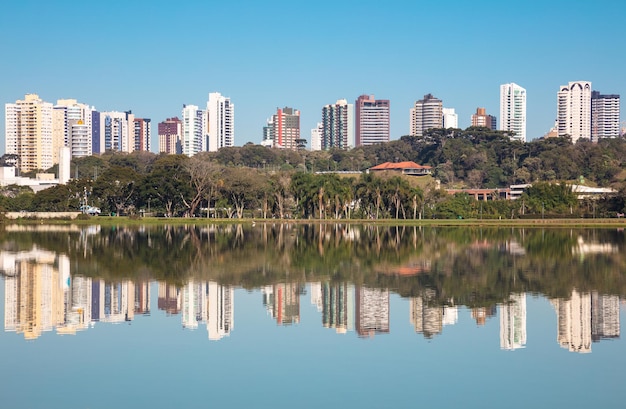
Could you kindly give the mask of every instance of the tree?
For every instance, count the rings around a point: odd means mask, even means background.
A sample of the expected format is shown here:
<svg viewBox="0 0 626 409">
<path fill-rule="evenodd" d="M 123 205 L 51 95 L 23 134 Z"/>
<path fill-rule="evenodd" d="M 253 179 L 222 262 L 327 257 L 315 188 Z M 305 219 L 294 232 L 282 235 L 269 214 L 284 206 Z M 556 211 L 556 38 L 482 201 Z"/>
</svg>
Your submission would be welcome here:
<svg viewBox="0 0 626 409">
<path fill-rule="evenodd" d="M 118 216 L 124 211 L 134 210 L 135 204 L 134 200 L 137 193 L 137 187 L 142 184 L 142 177 L 132 169 L 118 166 L 112 166 L 103 173 L 93 185 L 93 193 L 96 198 L 107 204 L 109 210 L 114 210 Z"/>
<path fill-rule="evenodd" d="M 160 206 L 165 210 L 165 214 L 169 216 L 173 215 L 185 208 L 184 199 L 191 196 L 191 187 L 189 182 L 191 177 L 186 167 L 186 164 L 189 158 L 183 155 L 160 155 L 153 163 L 150 172 L 145 179 L 144 183 L 141 188 L 141 192 L 142 204 L 149 200 L 149 203 L 154 199 L 153 203 L 155 208 Z"/>
<path fill-rule="evenodd" d="M 196 209 L 205 198 L 210 202 L 218 188 L 223 184 L 222 174 L 225 168 L 217 163 L 210 160 L 210 156 L 206 153 L 200 153 L 195 155 L 185 162 L 184 166 L 189 176 L 189 185 L 191 189 L 191 193 L 188 200 L 181 194 L 184 204 L 188 209 L 188 213 L 192 216 L 196 214 Z"/>
</svg>

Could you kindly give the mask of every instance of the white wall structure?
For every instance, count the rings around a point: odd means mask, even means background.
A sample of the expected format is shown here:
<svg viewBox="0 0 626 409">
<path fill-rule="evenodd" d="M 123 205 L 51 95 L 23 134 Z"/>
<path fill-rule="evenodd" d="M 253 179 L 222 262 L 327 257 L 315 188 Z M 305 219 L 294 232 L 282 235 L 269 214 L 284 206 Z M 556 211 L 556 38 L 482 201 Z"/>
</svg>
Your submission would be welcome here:
<svg viewBox="0 0 626 409">
<path fill-rule="evenodd" d="M 216 92 L 214 93 L 209 93 L 207 105 L 208 131 L 208 145 L 207 150 L 213 152 L 217 151 L 223 147 L 230 147 L 234 146 L 235 137 L 234 126 L 234 106 L 229 97 L 225 97 Z"/>
<path fill-rule="evenodd" d="M 558 137 L 569 135 L 574 143 L 581 138 L 591 139 L 591 102 L 592 84 L 588 81 L 575 81 L 561 87 L 557 94 L 557 119 Z"/>
<path fill-rule="evenodd" d="M 59 184 L 66 184 L 70 179 L 70 167 L 71 155 L 69 147 L 60 147 L 59 157 L 58 176 Z"/>
<path fill-rule="evenodd" d="M 500 85 L 500 130 L 514 132 L 513 139 L 526 142 L 526 90 L 520 86 L 514 83 L 509 83 Z"/>
</svg>

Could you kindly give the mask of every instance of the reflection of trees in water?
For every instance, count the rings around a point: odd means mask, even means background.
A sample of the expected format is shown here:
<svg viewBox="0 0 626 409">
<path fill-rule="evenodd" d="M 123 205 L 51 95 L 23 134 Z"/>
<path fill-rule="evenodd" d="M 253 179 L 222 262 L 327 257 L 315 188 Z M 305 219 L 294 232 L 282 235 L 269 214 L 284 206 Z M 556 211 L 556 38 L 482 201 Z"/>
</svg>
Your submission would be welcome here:
<svg viewBox="0 0 626 409">
<path fill-rule="evenodd" d="M 72 273 L 110 279 L 130 278 L 157 279 L 180 284 L 191 278 L 253 288 L 280 282 L 330 281 L 390 289 L 404 296 L 420 296 L 427 289 L 435 292 L 434 300 L 442 305 L 452 298 L 456 303 L 478 308 L 504 300 L 513 292 L 537 292 L 553 297 L 567 297 L 573 288 L 620 295 L 626 293 L 624 246 L 624 232 L 610 230 L 542 229 L 429 228 L 414 226 L 391 226 L 379 225 L 259 223 L 253 226 L 237 224 L 220 225 L 101 228 L 88 234 L 83 231 L 2 233 L 2 247 L 16 249 L 37 247 L 69 255 L 72 265 Z"/>
</svg>

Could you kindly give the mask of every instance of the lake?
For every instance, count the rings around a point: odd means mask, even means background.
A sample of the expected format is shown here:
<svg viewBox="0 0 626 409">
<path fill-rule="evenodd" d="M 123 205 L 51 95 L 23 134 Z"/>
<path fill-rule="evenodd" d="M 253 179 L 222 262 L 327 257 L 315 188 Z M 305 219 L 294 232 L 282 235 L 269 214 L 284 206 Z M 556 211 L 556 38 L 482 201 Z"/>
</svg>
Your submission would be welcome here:
<svg viewBox="0 0 626 409">
<path fill-rule="evenodd" d="M 622 229 L 530 228 L 459 228 L 326 224 L 258 224 L 254 226 L 230 225 L 138 227 L 8 225 L 0 233 L 0 308 L 5 324 L 0 336 L 3 371 L 0 380 L 3 408 L 100 408 L 123 407 L 159 408 L 252 407 L 291 408 L 344 407 L 375 408 L 402 407 L 527 408 L 531 407 L 622 408 L 626 393 L 616 375 L 626 366 L 626 348 L 620 329 L 626 286 L 626 235 Z"/>
</svg>

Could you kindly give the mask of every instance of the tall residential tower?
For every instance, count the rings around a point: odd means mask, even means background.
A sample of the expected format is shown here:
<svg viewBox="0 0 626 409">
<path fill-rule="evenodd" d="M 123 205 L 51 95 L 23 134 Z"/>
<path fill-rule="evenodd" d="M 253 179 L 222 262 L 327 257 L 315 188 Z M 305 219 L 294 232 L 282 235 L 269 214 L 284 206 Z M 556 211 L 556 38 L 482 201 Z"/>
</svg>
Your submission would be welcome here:
<svg viewBox="0 0 626 409">
<path fill-rule="evenodd" d="M 526 142 L 526 90 L 520 86 L 514 83 L 500 85 L 500 130 L 514 132 L 513 139 Z"/>
<path fill-rule="evenodd" d="M 426 94 L 423 99 L 415 102 L 414 106 L 410 111 L 410 135 L 417 136 L 423 136 L 424 131 L 433 128 L 443 128 L 443 105 L 442 101 L 431 94 Z"/>
<path fill-rule="evenodd" d="M 373 95 L 360 95 L 355 103 L 355 146 L 362 146 L 388 142 L 390 138 L 390 104 L 389 100 L 376 100 Z"/>
<path fill-rule="evenodd" d="M 560 87 L 557 97 L 557 129 L 559 137 L 569 135 L 574 143 L 581 138 L 591 138 L 591 102 L 592 84 L 588 81 L 576 81 Z"/>
<path fill-rule="evenodd" d="M 209 93 L 207 105 L 208 129 L 208 151 L 215 152 L 224 147 L 230 147 L 234 146 L 234 105 L 228 97 L 224 97 L 219 93 Z"/>
</svg>

